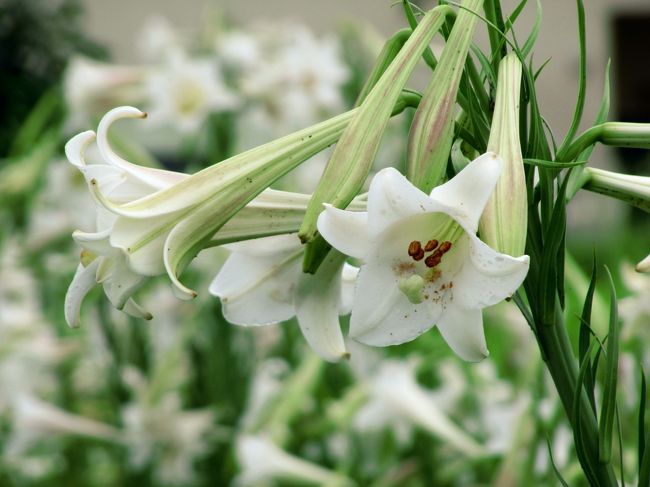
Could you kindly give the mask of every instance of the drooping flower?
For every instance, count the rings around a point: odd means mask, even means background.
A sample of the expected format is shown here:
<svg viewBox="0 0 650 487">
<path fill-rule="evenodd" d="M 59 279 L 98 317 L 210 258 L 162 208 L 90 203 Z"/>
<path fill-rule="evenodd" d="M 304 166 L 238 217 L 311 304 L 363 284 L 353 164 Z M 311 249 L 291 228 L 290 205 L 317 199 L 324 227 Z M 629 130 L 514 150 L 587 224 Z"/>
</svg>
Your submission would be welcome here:
<svg viewBox="0 0 650 487">
<path fill-rule="evenodd" d="M 301 273 L 301 262 L 304 249 L 295 233 L 256 239 L 224 246 L 232 253 L 210 286 L 210 292 L 221 299 L 225 318 L 235 324 L 252 326 L 276 323 L 296 317 L 304 336 L 313 349 L 328 361 L 336 361 L 348 355 L 339 323 L 339 316 L 350 313 L 352 288 L 358 269 L 344 262 L 344 255 L 332 251 L 315 275 Z"/>
<path fill-rule="evenodd" d="M 117 308 L 138 317 L 147 318 L 151 316 L 130 298 L 147 278 L 167 272 L 182 297 L 192 297 L 196 294 L 179 283 L 176 274 L 201 248 L 239 240 L 296 231 L 301 220 L 308 200 L 308 196 L 265 189 L 272 181 L 313 154 L 335 141 L 354 112 L 348 113 L 234 157 L 193 175 L 138 166 L 127 161 L 113 151 L 108 140 L 108 129 L 114 121 L 124 118 L 143 118 L 147 115 L 133 107 L 119 107 L 107 113 L 99 124 L 98 133 L 89 130 L 76 136 L 65 146 L 69 161 L 83 173 L 97 202 L 97 225 L 93 232 L 75 232 L 74 237 L 83 249 L 81 261 L 66 297 L 65 312 L 68 324 L 78 326 L 81 301 L 91 288 L 101 283 L 112 304 Z M 101 164 L 87 164 L 84 157 L 85 149 L 96 139 L 102 160 Z"/>
<path fill-rule="evenodd" d="M 467 360 L 480 360 L 488 354 L 482 324 L 482 309 L 512 296 L 528 273 L 529 256 L 513 257 L 499 253 L 489 247 L 476 236 L 479 218 L 500 174 L 502 162 L 495 154 L 487 153 L 473 161 L 453 179 L 435 188 L 429 196 L 419 190 L 394 169 L 384 169 L 375 176 L 370 187 L 367 212 L 351 212 L 327 206 L 318 221 L 318 229 L 326 240 L 339 251 L 364 261 L 357 282 L 350 326 L 350 335 L 362 343 L 375 346 L 395 345 L 412 340 L 432 327 L 437 326 L 445 340 L 458 355 Z"/>
</svg>

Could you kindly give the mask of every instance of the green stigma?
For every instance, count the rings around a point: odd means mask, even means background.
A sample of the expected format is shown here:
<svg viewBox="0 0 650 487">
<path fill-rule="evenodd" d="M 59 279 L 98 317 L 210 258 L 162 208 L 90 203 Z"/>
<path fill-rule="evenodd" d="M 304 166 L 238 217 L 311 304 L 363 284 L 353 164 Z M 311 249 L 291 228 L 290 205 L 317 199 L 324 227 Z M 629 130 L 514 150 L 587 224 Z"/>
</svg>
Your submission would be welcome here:
<svg viewBox="0 0 650 487">
<path fill-rule="evenodd" d="M 398 286 L 399 290 L 403 293 L 412 304 L 418 304 L 423 301 L 422 292 L 425 282 L 423 278 L 419 274 L 415 274 L 407 278 L 403 278 L 399 280 Z"/>
</svg>

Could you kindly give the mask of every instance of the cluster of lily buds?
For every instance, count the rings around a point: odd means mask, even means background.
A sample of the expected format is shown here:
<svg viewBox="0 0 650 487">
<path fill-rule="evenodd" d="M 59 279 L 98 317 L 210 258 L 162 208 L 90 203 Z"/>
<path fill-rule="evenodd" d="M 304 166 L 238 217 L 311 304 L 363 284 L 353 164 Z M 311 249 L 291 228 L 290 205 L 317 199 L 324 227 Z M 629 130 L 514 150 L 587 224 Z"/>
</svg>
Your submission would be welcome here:
<svg viewBox="0 0 650 487">
<path fill-rule="evenodd" d="M 130 106 L 111 110 L 101 121 L 96 135 L 92 130 L 75 136 L 65 148 L 69 159 L 84 175 L 97 204 L 97 225 L 93 232 L 75 232 L 74 239 L 83 247 L 80 263 L 66 298 L 66 318 L 71 325 L 78 325 L 81 300 L 91 288 L 100 283 L 113 306 L 132 315 L 147 318 L 151 316 L 131 298 L 148 278 L 166 273 L 180 299 L 197 296 L 178 277 L 201 249 L 222 245 L 232 253 L 209 289 L 222 300 L 225 317 L 239 325 L 264 325 L 296 317 L 308 342 L 324 359 L 334 361 L 349 356 L 338 317 L 350 313 L 350 337 L 369 345 L 384 346 L 410 341 L 435 325 L 455 352 L 466 360 L 480 360 L 488 354 L 482 327 L 482 309 L 513 295 L 527 274 L 528 262 L 521 244 L 493 249 L 477 237 L 479 221 L 495 189 L 521 171 L 521 153 L 516 143 L 516 105 L 503 100 L 503 94 L 516 87 L 518 66 L 507 68 L 499 86 L 503 107 L 496 111 L 489 152 L 477 158 L 446 183 L 440 185 L 450 152 L 455 99 L 477 17 L 470 12 L 479 8 L 482 0 L 466 0 L 449 36 L 449 41 L 414 120 L 409 145 L 409 180 L 393 168 L 383 169 L 372 180 L 367 198 L 359 195 L 391 115 L 401 112 L 409 102 L 401 91 L 430 41 L 452 11 L 449 7 L 437 7 L 427 13 L 357 109 L 227 159 L 192 175 L 136 166 L 117 155 L 110 146 L 108 128 L 120 118 L 145 118 L 145 114 Z M 268 190 L 275 180 L 338 140 L 338 144 L 313 196 Z M 512 224 L 526 228 L 520 212 L 503 214 L 505 192 L 496 192 L 494 208 L 502 223 L 494 230 L 497 234 Z M 87 146 L 96 140 L 102 162 L 89 165 L 83 156 Z M 525 202 L 525 188 L 517 187 L 517 197 Z M 310 274 L 301 272 L 303 259 Z M 346 262 L 353 258 L 360 268 Z"/>
</svg>

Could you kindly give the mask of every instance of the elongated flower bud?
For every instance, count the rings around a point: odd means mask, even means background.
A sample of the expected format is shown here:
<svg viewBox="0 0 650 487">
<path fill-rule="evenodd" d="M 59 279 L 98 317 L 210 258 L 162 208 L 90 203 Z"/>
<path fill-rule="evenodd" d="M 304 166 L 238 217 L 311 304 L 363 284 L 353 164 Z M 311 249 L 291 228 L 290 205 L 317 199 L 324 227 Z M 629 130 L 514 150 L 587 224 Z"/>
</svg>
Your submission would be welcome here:
<svg viewBox="0 0 650 487">
<path fill-rule="evenodd" d="M 494 114 L 487 151 L 496 152 L 503 160 L 503 170 L 494 191 L 487 204 L 480 221 L 481 238 L 491 247 L 503 253 L 514 256 L 523 255 L 525 250 L 527 223 L 527 198 L 524 167 L 519 135 L 519 107 L 522 66 L 516 55 L 510 54 L 502 59 L 500 64 Z"/>
<path fill-rule="evenodd" d="M 345 208 L 359 192 L 369 172 L 394 106 L 405 84 L 431 39 L 442 25 L 447 14 L 453 11 L 448 7 L 437 7 L 427 13 L 398 54 L 365 99 L 338 142 L 310 202 L 299 236 L 303 242 L 309 242 L 317 236 L 316 220 L 323 209 L 323 203 L 330 203 L 337 208 Z"/>
<path fill-rule="evenodd" d="M 465 0 L 455 22 L 439 63 L 436 68 L 414 118 L 409 137 L 407 159 L 407 178 L 426 193 L 440 183 L 444 175 L 452 143 L 454 106 L 461 77 L 477 19 L 475 12 L 482 6 L 482 0 Z"/>
</svg>

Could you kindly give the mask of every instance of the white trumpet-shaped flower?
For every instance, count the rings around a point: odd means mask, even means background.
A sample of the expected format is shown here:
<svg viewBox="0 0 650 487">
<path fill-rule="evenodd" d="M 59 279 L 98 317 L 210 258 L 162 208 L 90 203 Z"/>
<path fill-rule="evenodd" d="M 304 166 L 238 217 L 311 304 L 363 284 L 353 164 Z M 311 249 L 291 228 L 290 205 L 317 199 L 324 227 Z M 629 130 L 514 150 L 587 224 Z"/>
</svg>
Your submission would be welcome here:
<svg viewBox="0 0 650 487">
<path fill-rule="evenodd" d="M 224 246 L 232 253 L 210 286 L 210 292 L 222 300 L 224 316 L 231 322 L 240 325 L 263 325 L 281 322 L 296 316 L 302 332 L 311 347 L 326 360 L 335 361 L 348 356 L 339 322 L 339 315 L 349 314 L 351 307 L 353 287 L 358 269 L 344 262 L 344 256 L 337 252 L 332 252 L 314 275 L 303 273 L 301 267 L 304 248 L 295 234 L 272 236 Z"/>
<path fill-rule="evenodd" d="M 475 160 L 456 176 L 427 195 L 415 187 L 394 168 L 383 169 L 374 177 L 369 190 L 367 212 L 351 212 L 328 206 L 318 219 L 318 229 L 325 239 L 339 251 L 364 261 L 357 281 L 350 325 L 350 335 L 362 343 L 375 346 L 388 346 L 412 340 L 435 325 L 452 349 L 465 360 L 480 360 L 488 354 L 482 323 L 482 309 L 511 296 L 521 284 L 528 272 L 529 256 L 513 257 L 499 253 L 489 247 L 476 236 L 479 219 L 500 174 L 502 162 L 495 154 L 487 153 Z"/>
<path fill-rule="evenodd" d="M 148 277 L 163 274 L 166 270 L 182 297 L 192 297 L 196 294 L 179 283 L 175 273 L 202 248 L 240 240 L 297 231 L 310 196 L 265 189 L 275 173 L 281 174 L 337 137 L 349 118 L 345 115 L 272 143 L 218 164 L 192 176 L 186 174 L 138 166 L 127 161 L 113 151 L 108 140 L 108 129 L 114 121 L 124 118 L 143 118 L 147 115 L 133 107 L 119 107 L 107 113 L 101 121 L 97 133 L 88 130 L 72 138 L 66 146 L 66 154 L 71 163 L 83 173 L 97 202 L 97 224 L 94 232 L 75 232 L 73 236 L 83 249 L 81 261 L 66 296 L 65 315 L 70 326 L 79 325 L 79 311 L 83 298 L 97 284 L 102 284 L 106 295 L 115 307 L 137 317 L 150 318 L 150 314 L 139 306 L 130 298 Z M 85 161 L 85 149 L 95 140 L 103 163 L 90 164 Z M 255 170 L 262 172 L 258 180 Z"/>
<path fill-rule="evenodd" d="M 343 486 L 352 484 L 347 478 L 333 471 L 329 470 L 290 454 L 262 436 L 243 435 L 237 439 L 236 452 L 241 471 L 235 480 L 234 485 L 242 487 L 256 485 L 270 481 L 291 481 L 309 485 L 336 485 Z"/>
</svg>

